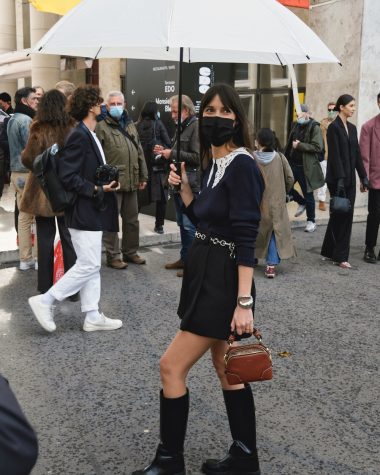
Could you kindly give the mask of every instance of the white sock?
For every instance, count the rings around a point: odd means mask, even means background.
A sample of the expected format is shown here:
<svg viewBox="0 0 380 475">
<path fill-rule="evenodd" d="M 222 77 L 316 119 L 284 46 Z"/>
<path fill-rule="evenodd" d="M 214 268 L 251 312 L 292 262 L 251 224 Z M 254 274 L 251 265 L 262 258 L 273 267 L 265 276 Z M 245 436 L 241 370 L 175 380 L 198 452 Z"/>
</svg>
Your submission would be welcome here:
<svg viewBox="0 0 380 475">
<path fill-rule="evenodd" d="M 92 323 L 94 323 L 98 322 L 101 318 L 101 316 L 98 310 L 92 310 L 87 312 L 86 313 L 86 320 Z"/>
<path fill-rule="evenodd" d="M 41 302 L 45 305 L 49 305 L 49 306 L 53 305 L 56 299 L 50 294 L 50 291 L 45 292 L 47 293 L 42 294 Z"/>
</svg>

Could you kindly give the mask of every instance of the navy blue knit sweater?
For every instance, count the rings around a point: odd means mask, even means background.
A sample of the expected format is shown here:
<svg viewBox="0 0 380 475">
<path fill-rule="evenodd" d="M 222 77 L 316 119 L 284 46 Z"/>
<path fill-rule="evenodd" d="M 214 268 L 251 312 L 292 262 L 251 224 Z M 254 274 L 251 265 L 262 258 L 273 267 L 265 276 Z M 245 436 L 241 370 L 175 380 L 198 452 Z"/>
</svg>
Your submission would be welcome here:
<svg viewBox="0 0 380 475">
<path fill-rule="evenodd" d="M 261 174 L 255 161 L 244 149 L 240 148 L 220 159 L 212 160 L 203 178 L 201 192 L 184 211 L 200 232 L 210 236 L 215 236 L 235 243 L 236 264 L 253 267 L 254 263 L 254 250 L 260 219 L 260 205 L 264 188 L 264 184 Z"/>
</svg>

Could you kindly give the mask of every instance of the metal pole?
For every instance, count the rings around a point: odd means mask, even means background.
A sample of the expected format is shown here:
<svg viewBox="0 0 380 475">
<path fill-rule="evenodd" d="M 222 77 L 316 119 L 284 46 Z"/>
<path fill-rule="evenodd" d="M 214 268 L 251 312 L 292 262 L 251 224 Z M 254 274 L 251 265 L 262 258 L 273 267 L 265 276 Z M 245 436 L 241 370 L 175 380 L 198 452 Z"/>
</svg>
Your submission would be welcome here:
<svg viewBox="0 0 380 475">
<path fill-rule="evenodd" d="M 180 47 L 180 51 L 179 74 L 178 97 L 178 112 L 177 135 L 177 156 L 176 161 L 179 162 L 180 160 L 180 144 L 181 124 L 182 102 L 182 86 L 183 64 L 183 47 Z M 177 171 L 180 176 L 180 170 L 177 170 Z"/>
</svg>

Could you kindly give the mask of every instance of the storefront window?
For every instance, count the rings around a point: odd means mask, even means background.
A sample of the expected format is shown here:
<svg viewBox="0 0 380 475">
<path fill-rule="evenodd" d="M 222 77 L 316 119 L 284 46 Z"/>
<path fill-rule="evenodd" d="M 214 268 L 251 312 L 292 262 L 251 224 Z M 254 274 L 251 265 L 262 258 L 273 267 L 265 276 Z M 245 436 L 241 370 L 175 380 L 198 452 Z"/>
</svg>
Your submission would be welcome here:
<svg viewBox="0 0 380 475">
<path fill-rule="evenodd" d="M 288 69 L 281 66 L 271 65 L 260 65 L 259 70 L 260 71 L 259 78 L 259 86 L 261 89 L 274 88 L 290 88 L 290 80 L 288 76 Z"/>
<path fill-rule="evenodd" d="M 282 93 L 266 93 L 261 95 L 260 114 L 260 127 L 267 127 L 275 131 L 275 132 L 283 149 L 284 148 L 289 128 L 289 114 L 288 114 L 290 103 L 290 97 L 288 92 L 284 92 Z"/>
<path fill-rule="evenodd" d="M 290 127 L 293 107 L 293 98 L 288 68 L 275 65 L 236 64 L 234 71 L 234 85 L 238 92 L 241 98 L 253 132 L 255 132 L 262 127 L 269 127 L 275 131 L 283 147 L 285 145 Z M 294 67 L 300 92 L 305 92 L 306 80 L 306 65 L 295 65 Z"/>
</svg>

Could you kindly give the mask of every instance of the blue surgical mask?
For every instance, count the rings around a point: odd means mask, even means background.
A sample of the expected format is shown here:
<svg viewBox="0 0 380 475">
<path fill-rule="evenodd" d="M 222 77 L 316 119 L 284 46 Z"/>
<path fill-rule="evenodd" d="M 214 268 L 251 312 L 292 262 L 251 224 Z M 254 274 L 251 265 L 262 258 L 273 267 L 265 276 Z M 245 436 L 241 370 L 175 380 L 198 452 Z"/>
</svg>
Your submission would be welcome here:
<svg viewBox="0 0 380 475">
<path fill-rule="evenodd" d="M 329 109 L 328 114 L 328 119 L 333 120 L 336 118 L 337 114 L 337 112 L 335 111 L 330 111 Z"/>
<path fill-rule="evenodd" d="M 123 106 L 110 106 L 109 111 L 110 116 L 115 119 L 120 119 L 124 111 Z"/>
<path fill-rule="evenodd" d="M 303 117 L 301 117 L 297 119 L 297 123 L 301 125 L 303 125 L 309 122 L 310 119 L 307 119 Z"/>
</svg>

